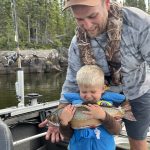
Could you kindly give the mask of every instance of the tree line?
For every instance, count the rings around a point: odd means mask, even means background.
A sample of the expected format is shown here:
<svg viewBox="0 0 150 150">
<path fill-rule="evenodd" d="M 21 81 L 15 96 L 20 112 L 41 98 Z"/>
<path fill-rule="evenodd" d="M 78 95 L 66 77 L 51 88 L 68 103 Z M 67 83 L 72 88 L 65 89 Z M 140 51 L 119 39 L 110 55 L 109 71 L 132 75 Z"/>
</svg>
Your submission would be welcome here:
<svg viewBox="0 0 150 150">
<path fill-rule="evenodd" d="M 75 25 L 74 19 L 73 18 L 70 12 L 68 11 L 63 12 L 62 10 L 63 6 L 63 1 L 61 0 L 0 0 L 0 49 L 4 49 L 11 50 L 15 48 L 16 47 L 15 36 L 15 32 L 16 24 L 18 27 L 18 38 L 19 46 L 21 49 L 28 48 L 37 48 L 35 49 L 42 48 L 51 48 L 55 47 L 68 46 L 69 41 L 74 33 Z M 16 12 L 16 17 L 15 15 Z"/>
<path fill-rule="evenodd" d="M 124 5 L 128 6 L 135 7 L 142 9 L 144 11 L 146 11 L 146 7 L 145 0 L 125 0 Z"/>
<path fill-rule="evenodd" d="M 74 34 L 75 28 L 75 22 L 73 17 L 70 11 L 62 12 L 64 0 L 0 0 L 0 50 L 15 50 L 17 43 L 21 49 L 33 48 L 38 49 L 43 49 L 63 47 L 68 47 L 71 39 Z M 123 5 L 137 7 L 145 11 L 146 11 L 146 6 L 144 0 L 126 0 Z M 16 35 L 18 36 L 18 42 L 15 41 Z M 17 32 L 19 34 L 16 34 L 16 30 Z"/>
</svg>

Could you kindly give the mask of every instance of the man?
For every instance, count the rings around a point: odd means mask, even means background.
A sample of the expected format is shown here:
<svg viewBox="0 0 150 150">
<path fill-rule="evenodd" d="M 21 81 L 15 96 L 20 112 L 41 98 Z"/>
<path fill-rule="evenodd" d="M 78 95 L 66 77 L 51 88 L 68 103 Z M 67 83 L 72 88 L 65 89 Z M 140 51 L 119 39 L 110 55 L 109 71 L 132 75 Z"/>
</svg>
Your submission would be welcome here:
<svg viewBox="0 0 150 150">
<path fill-rule="evenodd" d="M 147 145 L 146 138 L 150 122 L 150 72 L 148 72 L 147 66 L 150 65 L 150 16 L 141 10 L 134 8 L 128 8 L 126 7 L 122 8 L 116 4 L 110 4 L 110 0 L 67 0 L 65 4 L 64 9 L 70 7 L 75 18 L 78 26 L 76 34 L 73 38 L 69 49 L 68 68 L 67 73 L 66 80 L 63 86 L 62 91 L 60 102 L 60 105 L 63 105 L 68 102 L 63 98 L 63 93 L 68 92 L 78 92 L 78 90 L 75 78 L 76 77 L 76 73 L 80 68 L 81 66 L 89 64 L 96 64 L 100 66 L 103 70 L 106 76 L 112 78 L 108 82 L 113 86 L 109 89 L 113 91 L 123 92 L 130 103 L 132 108 L 133 113 L 137 121 L 132 122 L 130 121 L 124 120 L 127 132 L 129 138 L 130 146 L 131 150 L 148 150 Z M 50 126 L 46 138 L 47 139 L 51 138 L 52 142 L 58 141 L 63 138 L 60 134 L 57 128 Z M 47 122 L 46 120 L 40 124 L 40 127 L 44 127 Z"/>
</svg>

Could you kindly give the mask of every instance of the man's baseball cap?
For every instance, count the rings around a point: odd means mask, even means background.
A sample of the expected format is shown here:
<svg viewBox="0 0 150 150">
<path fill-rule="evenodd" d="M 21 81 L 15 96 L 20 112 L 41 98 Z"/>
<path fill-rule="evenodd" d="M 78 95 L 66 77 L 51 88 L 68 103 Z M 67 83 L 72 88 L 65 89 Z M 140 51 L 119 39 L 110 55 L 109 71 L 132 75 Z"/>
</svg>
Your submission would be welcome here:
<svg viewBox="0 0 150 150">
<path fill-rule="evenodd" d="M 101 0 L 65 0 L 64 2 L 64 6 L 63 10 L 67 9 L 69 7 L 76 5 L 81 5 L 92 6 L 96 6 L 99 2 Z"/>
</svg>

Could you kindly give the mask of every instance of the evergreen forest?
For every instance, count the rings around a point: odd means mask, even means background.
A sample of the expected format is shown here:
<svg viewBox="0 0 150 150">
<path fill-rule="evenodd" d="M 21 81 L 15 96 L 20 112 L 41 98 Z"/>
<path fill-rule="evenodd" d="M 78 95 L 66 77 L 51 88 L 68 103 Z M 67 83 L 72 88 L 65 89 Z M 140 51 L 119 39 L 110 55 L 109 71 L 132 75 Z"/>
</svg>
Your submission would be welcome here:
<svg viewBox="0 0 150 150">
<path fill-rule="evenodd" d="M 63 47 L 68 47 L 73 36 L 75 31 L 75 22 L 70 10 L 66 11 L 63 11 L 64 0 L 0 0 L 0 50 L 14 50 L 17 45 L 22 49 L 45 49 Z M 149 12 L 149 9 L 146 9 L 146 5 L 144 0 L 127 0 L 123 1 L 123 5 L 137 7 L 145 11 Z"/>
</svg>

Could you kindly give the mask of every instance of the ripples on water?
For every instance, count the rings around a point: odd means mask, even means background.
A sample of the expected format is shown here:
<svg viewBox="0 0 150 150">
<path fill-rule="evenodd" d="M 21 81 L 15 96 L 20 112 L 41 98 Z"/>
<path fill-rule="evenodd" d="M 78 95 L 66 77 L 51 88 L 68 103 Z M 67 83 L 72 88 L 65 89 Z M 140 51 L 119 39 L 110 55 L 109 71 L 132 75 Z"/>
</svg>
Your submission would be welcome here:
<svg viewBox="0 0 150 150">
<path fill-rule="evenodd" d="M 44 74 L 40 73 L 38 74 L 25 74 L 24 77 L 24 81 L 25 95 L 29 94 L 30 93 L 40 93 L 38 94 L 43 95 L 40 99 L 39 97 L 39 102 L 44 101 L 42 102 L 57 100 L 59 99 L 62 86 L 63 83 L 65 79 L 65 73 L 46 73 Z M 0 75 L 0 109 L 12 106 L 16 106 L 18 102 L 16 98 L 15 84 L 16 80 L 16 74 L 11 74 L 13 75 Z M 25 99 L 26 101 L 27 103 L 27 99 Z"/>
</svg>

